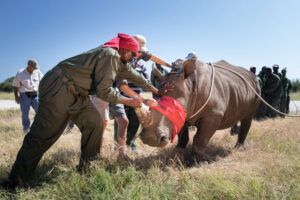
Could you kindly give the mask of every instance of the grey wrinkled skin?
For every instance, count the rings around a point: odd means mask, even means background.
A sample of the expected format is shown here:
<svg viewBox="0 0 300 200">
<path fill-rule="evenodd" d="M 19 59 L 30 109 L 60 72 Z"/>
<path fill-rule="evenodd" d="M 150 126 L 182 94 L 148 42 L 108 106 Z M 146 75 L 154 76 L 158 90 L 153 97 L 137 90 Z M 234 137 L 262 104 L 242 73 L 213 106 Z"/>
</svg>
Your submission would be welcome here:
<svg viewBox="0 0 300 200">
<path fill-rule="evenodd" d="M 235 74 L 226 70 L 215 67 L 215 80 L 212 95 L 208 103 L 203 110 L 187 123 L 197 127 L 197 131 L 193 139 L 192 150 L 192 156 L 201 159 L 205 148 L 213 134 L 218 130 L 225 129 L 234 126 L 237 122 L 241 121 L 241 125 L 238 136 L 236 147 L 244 145 L 252 120 L 252 118 L 259 104 L 259 99 L 250 88 L 245 81 Z M 175 89 L 168 91 L 166 95 L 175 99 L 181 103 L 187 112 L 187 119 L 199 110 L 208 98 L 211 85 L 211 80 L 212 70 L 209 64 L 196 60 L 177 60 L 173 65 L 173 70 L 179 73 L 170 73 L 163 78 L 162 84 L 171 83 L 175 84 Z M 171 121 L 156 110 L 153 110 L 148 113 L 148 123 L 142 123 L 143 127 L 140 137 L 143 143 L 153 146 L 162 147 L 169 143 L 172 137 L 173 127 Z M 241 74 L 251 85 L 260 95 L 260 89 L 259 84 L 255 76 L 244 68 L 240 67 L 234 66 L 223 60 L 212 64 L 225 67 Z M 189 139 L 188 132 L 188 125 L 185 125 L 178 135 L 178 142 L 177 147 L 184 148 L 187 144 Z M 141 122 L 146 120 L 140 118 Z"/>
</svg>

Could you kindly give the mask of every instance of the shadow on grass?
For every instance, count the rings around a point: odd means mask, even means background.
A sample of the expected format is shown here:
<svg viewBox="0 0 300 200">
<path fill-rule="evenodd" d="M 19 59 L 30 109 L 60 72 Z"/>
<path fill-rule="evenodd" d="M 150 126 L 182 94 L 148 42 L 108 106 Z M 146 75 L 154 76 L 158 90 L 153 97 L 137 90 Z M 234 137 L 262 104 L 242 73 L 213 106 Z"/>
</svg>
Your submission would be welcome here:
<svg viewBox="0 0 300 200">
<path fill-rule="evenodd" d="M 128 168 L 133 166 L 137 171 L 141 171 L 146 174 L 150 168 L 155 167 L 159 168 L 162 170 L 166 170 L 169 168 L 185 169 L 184 160 L 191 152 L 191 145 L 188 145 L 186 149 L 180 149 L 175 147 L 162 149 L 157 154 L 148 156 L 138 156 L 134 159 L 118 159 L 102 158 L 93 162 L 90 169 L 86 173 L 87 176 L 92 175 L 94 168 L 103 167 L 107 172 L 114 173 L 118 169 L 125 170 Z M 52 154 L 50 157 L 43 159 L 35 171 L 34 176 L 27 184 L 25 188 L 29 187 L 32 189 L 37 189 L 47 184 L 56 184 L 58 180 L 65 179 L 71 177 L 73 172 L 76 171 L 76 165 L 73 158 L 79 159 L 79 155 L 78 151 L 70 150 L 66 149 L 62 149 Z M 220 158 L 224 158 L 231 154 L 231 150 L 230 149 L 215 145 L 212 144 L 207 146 L 205 153 L 205 157 L 208 164 L 213 162 L 217 162 Z"/>
<path fill-rule="evenodd" d="M 34 173 L 34 177 L 31 182 L 29 180 L 28 185 L 32 188 L 39 187 L 43 185 L 44 183 L 51 184 L 55 184 L 59 177 L 66 177 L 71 176 L 72 173 L 75 169 L 76 165 L 74 165 L 74 158 L 78 158 L 79 160 L 79 155 L 78 151 L 66 149 L 60 149 L 60 150 L 52 154 L 51 157 L 43 159 L 40 163 L 36 169 Z"/>
<path fill-rule="evenodd" d="M 115 163 L 110 163 L 110 161 L 106 160 L 106 170 L 110 171 L 114 171 L 118 167 L 122 169 L 125 169 L 130 166 L 134 166 L 138 170 L 146 171 L 154 166 L 154 167 L 158 167 L 165 171 L 169 167 L 181 169 L 189 168 L 185 164 L 185 160 L 190 157 L 191 153 L 192 145 L 188 145 L 185 149 L 177 148 L 177 147 L 161 149 L 158 153 L 154 155 L 144 156 L 139 156 L 134 159 L 125 159 L 118 161 Z M 217 161 L 222 158 L 226 157 L 232 153 L 231 149 L 211 144 L 207 146 L 201 162 L 199 162 L 197 166 L 201 166 L 201 164 L 205 163 L 209 164 Z"/>
</svg>

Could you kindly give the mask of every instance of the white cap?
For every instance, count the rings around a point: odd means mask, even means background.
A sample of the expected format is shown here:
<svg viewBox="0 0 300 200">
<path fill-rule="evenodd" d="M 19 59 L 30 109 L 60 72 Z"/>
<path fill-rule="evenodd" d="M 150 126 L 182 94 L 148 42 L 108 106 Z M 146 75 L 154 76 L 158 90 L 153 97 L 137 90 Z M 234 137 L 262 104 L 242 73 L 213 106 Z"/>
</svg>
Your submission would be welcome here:
<svg viewBox="0 0 300 200">
<path fill-rule="evenodd" d="M 188 59 L 197 58 L 196 52 L 193 52 L 193 51 L 189 53 L 185 59 Z"/>
<path fill-rule="evenodd" d="M 139 44 L 139 51 L 143 52 L 147 52 L 148 50 L 148 48 L 146 46 L 146 42 L 147 42 L 145 37 L 141 35 L 137 35 L 133 36 L 137 41 Z"/>
</svg>

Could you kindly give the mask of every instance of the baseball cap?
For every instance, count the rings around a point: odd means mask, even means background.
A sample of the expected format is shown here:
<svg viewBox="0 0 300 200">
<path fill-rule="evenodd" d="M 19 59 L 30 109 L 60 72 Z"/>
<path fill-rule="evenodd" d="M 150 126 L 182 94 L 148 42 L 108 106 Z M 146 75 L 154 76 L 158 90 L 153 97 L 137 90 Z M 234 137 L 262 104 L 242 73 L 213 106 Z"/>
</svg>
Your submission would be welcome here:
<svg viewBox="0 0 300 200">
<path fill-rule="evenodd" d="M 197 57 L 196 52 L 193 52 L 193 51 L 189 53 L 185 59 L 189 59 L 196 58 Z"/>
</svg>

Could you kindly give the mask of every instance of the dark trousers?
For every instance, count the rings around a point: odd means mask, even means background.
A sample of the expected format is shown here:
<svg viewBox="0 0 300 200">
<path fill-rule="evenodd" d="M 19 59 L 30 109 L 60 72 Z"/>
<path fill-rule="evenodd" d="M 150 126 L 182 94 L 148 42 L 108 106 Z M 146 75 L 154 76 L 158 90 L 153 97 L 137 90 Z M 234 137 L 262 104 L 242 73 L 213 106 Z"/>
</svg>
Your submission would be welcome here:
<svg viewBox="0 0 300 200">
<path fill-rule="evenodd" d="M 267 97 L 266 100 L 271 106 L 277 110 L 280 110 L 280 105 L 281 97 Z M 267 107 L 267 111 L 266 113 L 267 117 L 274 118 L 279 115 L 276 113 L 278 112 L 273 111 L 271 108 Z"/>
<path fill-rule="evenodd" d="M 57 140 L 61 135 L 66 127 L 70 119 L 76 124 L 82 133 L 81 142 L 81 155 L 80 164 L 85 163 L 100 153 L 100 146 L 102 138 L 102 131 L 103 123 L 101 117 L 96 109 L 93 105 L 88 96 L 83 96 L 77 93 L 71 85 L 67 85 L 63 82 L 62 78 L 53 71 L 49 71 L 41 81 L 39 91 L 39 107 L 29 133 L 25 136 L 22 147 L 20 149 L 10 175 L 9 179 L 20 179 L 25 181 L 31 177 L 38 163 L 44 154 Z"/>
<path fill-rule="evenodd" d="M 286 112 L 288 115 L 289 111 L 290 99 L 290 95 L 287 96 L 286 105 Z"/>
<path fill-rule="evenodd" d="M 125 106 L 125 110 L 127 117 L 129 121 L 127 132 L 127 137 L 126 144 L 132 146 L 136 146 L 135 142 L 135 138 L 136 138 L 138 134 L 138 130 L 140 123 L 137 116 L 134 108 L 133 107 Z"/>
<path fill-rule="evenodd" d="M 280 111 L 283 113 L 287 113 L 286 110 L 286 108 L 287 96 L 282 96 L 281 98 L 280 107 Z M 284 117 L 286 116 L 282 115 L 280 116 Z"/>
</svg>

